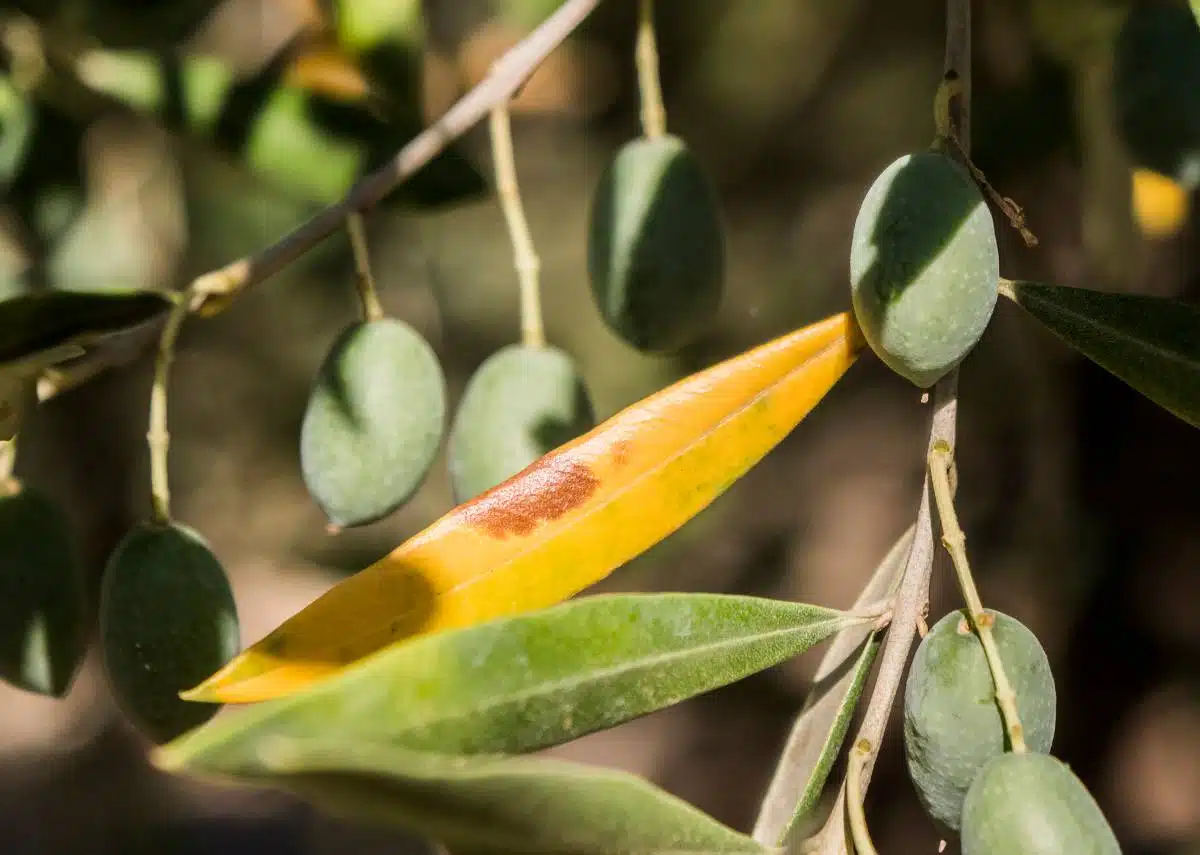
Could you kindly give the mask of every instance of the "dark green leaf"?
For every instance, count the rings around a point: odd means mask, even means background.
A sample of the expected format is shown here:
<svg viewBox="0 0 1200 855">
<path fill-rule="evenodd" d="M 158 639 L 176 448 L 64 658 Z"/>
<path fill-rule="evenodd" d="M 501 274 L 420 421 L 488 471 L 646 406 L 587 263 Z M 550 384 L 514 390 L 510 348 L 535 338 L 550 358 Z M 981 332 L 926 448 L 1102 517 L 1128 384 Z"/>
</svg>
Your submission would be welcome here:
<svg viewBox="0 0 1200 855">
<path fill-rule="evenodd" d="M 285 789 L 330 812 L 361 821 L 397 824 L 443 843 L 456 852 L 477 855 L 682 855 L 686 853 L 767 853 L 764 848 L 679 799 L 632 775 L 541 758 L 511 757 L 452 757 L 350 739 L 269 737 L 239 753 L 157 754 L 155 759 L 164 768 Z"/>
<path fill-rule="evenodd" d="M 173 306 L 173 298 L 164 292 L 137 290 L 76 292 L 60 290 L 50 290 L 21 295 L 0 302 L 0 364 L 8 365 L 14 363 L 43 367 L 80 354 L 90 346 L 110 336 L 129 331 L 161 316 Z"/>
<path fill-rule="evenodd" d="M 1200 428 L 1200 305 L 1167 298 L 1113 293 L 1030 282 L 1011 282 L 1011 293 L 1005 293 L 1066 343 L 1183 421 Z"/>
<path fill-rule="evenodd" d="M 305 690 L 216 720 L 176 741 L 176 751 L 184 755 L 242 755 L 270 736 L 309 737 L 335 735 L 449 754 L 516 754 L 539 749 L 611 727 L 745 677 L 801 653 L 840 630 L 872 619 L 814 606 L 749 597 L 700 594 L 588 596 L 552 608 L 464 628 L 417 637 L 384 650 Z"/>
<path fill-rule="evenodd" d="M 761 809 L 754 831 L 755 838 L 781 845 L 818 804 L 826 782 L 839 753 L 880 646 L 881 634 L 870 626 L 861 625 L 842 630 L 829 646 L 814 676 L 814 685 L 792 728 Z M 859 609 L 888 597 L 898 586 L 910 551 L 915 531 L 914 524 L 894 543 L 860 593 L 854 608 Z"/>
</svg>

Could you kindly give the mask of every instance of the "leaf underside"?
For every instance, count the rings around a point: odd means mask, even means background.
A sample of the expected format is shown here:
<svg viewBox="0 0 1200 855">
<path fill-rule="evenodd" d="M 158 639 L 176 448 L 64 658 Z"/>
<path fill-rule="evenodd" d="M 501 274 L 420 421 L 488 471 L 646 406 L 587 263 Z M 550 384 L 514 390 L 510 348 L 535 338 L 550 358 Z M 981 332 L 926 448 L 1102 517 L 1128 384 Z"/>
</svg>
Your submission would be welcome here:
<svg viewBox="0 0 1200 855">
<path fill-rule="evenodd" d="M 1012 299 L 1060 339 L 1159 406 L 1193 426 L 1200 427 L 1200 305 L 1173 299 L 1141 295 L 1107 293 L 1094 290 L 1020 281 L 1012 283 Z"/>
</svg>

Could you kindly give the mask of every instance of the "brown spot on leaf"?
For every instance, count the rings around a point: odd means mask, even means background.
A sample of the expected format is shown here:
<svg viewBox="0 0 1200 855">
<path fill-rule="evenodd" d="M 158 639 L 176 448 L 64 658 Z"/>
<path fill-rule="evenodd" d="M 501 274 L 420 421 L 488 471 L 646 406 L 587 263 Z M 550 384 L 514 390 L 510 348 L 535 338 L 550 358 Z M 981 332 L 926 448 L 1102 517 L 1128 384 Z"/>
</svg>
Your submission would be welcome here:
<svg viewBox="0 0 1200 855">
<path fill-rule="evenodd" d="M 499 539 L 512 535 L 527 536 L 533 532 L 539 523 L 555 520 L 587 501 L 599 486 L 600 481 L 588 466 L 582 463 L 551 456 L 518 477 L 491 490 L 463 508 L 462 512 L 468 523 Z"/>
</svg>

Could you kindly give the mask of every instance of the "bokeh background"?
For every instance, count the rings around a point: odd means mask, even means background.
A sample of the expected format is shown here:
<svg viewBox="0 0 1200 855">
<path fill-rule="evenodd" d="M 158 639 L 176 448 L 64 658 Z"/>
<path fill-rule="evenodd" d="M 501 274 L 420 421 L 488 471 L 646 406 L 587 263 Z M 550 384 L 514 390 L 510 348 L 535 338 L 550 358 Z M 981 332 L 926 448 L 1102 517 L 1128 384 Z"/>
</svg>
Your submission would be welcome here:
<svg viewBox="0 0 1200 855">
<path fill-rule="evenodd" d="M 730 275 L 718 326 L 692 349 L 668 358 L 637 355 L 606 331 L 593 310 L 585 274 L 585 227 L 592 186 L 614 149 L 639 131 L 632 49 L 635 3 L 611 0 L 531 79 L 514 106 L 519 178 L 541 263 L 548 338 L 577 358 L 601 418 L 689 372 L 848 306 L 848 241 L 859 201 L 875 174 L 898 155 L 928 145 L 942 56 L 943 0 L 659 0 L 660 50 L 669 127 L 690 143 L 719 187 L 727 222 Z M 1200 435 L 1068 350 L 1002 299 L 989 332 L 961 370 L 960 504 L 985 602 L 1027 622 L 1043 641 L 1059 681 L 1057 752 L 1093 790 L 1130 855 L 1200 853 L 1200 490 Z M 356 313 L 349 249 L 339 235 L 214 318 L 186 324 L 173 374 L 171 468 L 175 515 L 204 534 L 231 574 L 248 644 L 347 574 L 368 565 L 452 506 L 443 461 L 413 501 L 386 521 L 331 538 L 298 473 L 298 431 L 310 383 L 327 346 Z M 929 405 L 869 354 L 767 459 L 678 535 L 610 576 L 598 589 L 732 591 L 845 606 L 916 511 Z M 1155 240 L 1138 233 L 1130 219 L 1129 168 L 1110 119 L 1106 58 L 1037 23 L 1026 0 L 975 3 L 974 140 L 976 161 L 999 191 L 1021 203 L 1041 244 L 1032 250 L 998 220 L 1004 276 L 1197 299 L 1200 229 L 1191 221 Z M 165 777 L 147 766 L 144 743 L 115 709 L 94 653 L 62 702 L 0 688 L 0 850 L 7 855 L 111 855 L 209 853 L 368 855 L 426 851 L 423 843 L 394 830 L 346 825 L 276 793 L 221 789 Z M 134 284 L 170 288 L 270 241 L 315 210 L 252 178 L 236 163 L 175 142 L 145 118 L 88 107 L 79 162 L 87 191 L 72 286 Z M 426 334 L 443 361 L 453 402 L 486 355 L 518 338 L 517 287 L 508 235 L 494 197 L 448 208 L 378 212 L 370 217 L 372 256 L 385 308 Z M 638 772 L 739 829 L 749 829 L 792 716 L 802 704 L 820 651 L 740 683 L 549 753 Z M 23 432 L 18 470 L 68 506 L 94 581 L 118 538 L 149 512 L 146 425 L 151 355 L 147 351 L 37 409 Z M 426 0 L 425 111 L 435 117 L 556 3 Z M 304 0 L 224 0 L 186 43 L 251 71 L 319 12 Z M 896 715 L 867 799 L 876 841 L 882 852 L 935 853 L 939 838 L 908 785 Z M 930 616 L 936 618 L 958 603 L 949 567 L 938 562 Z M 465 137 L 462 150 L 488 175 L 486 123 Z M 21 264 L 6 211 L 5 263 Z"/>
</svg>

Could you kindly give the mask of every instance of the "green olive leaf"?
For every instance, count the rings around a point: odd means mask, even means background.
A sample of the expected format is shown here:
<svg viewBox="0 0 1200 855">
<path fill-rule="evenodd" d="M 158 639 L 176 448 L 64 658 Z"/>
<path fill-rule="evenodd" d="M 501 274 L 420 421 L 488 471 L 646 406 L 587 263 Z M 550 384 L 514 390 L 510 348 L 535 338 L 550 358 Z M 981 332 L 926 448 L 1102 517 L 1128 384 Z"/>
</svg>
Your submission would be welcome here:
<svg viewBox="0 0 1200 855">
<path fill-rule="evenodd" d="M 162 316 L 174 305 L 175 299 L 166 292 L 145 290 L 71 291 L 54 289 L 23 294 L 0 302 L 0 372 L 37 373 L 42 369 L 83 354 L 91 347 L 109 338 L 128 332 Z"/>
<path fill-rule="evenodd" d="M 48 367 L 83 354 L 98 343 L 140 327 L 165 314 L 175 303 L 171 294 L 155 291 L 62 291 L 55 289 L 24 294 L 0 302 L 0 371 L 35 374 Z"/>
<path fill-rule="evenodd" d="M 875 620 L 874 615 L 857 615 L 816 606 L 744 596 L 676 593 L 583 597 L 554 607 L 454 630 L 418 636 L 385 649 L 304 690 L 209 722 L 165 747 L 178 763 L 248 754 L 267 737 L 341 736 L 447 754 L 516 754 L 537 750 L 617 725 L 751 675 L 801 653 L 843 629 Z"/>
<path fill-rule="evenodd" d="M 331 813 L 360 821 L 397 825 L 445 844 L 455 852 L 476 855 L 645 855 L 705 853 L 767 853 L 766 849 L 674 796 L 631 774 L 542 758 L 481 756 L 465 757 L 409 750 L 393 744 L 370 743 L 347 734 L 344 738 L 267 737 L 240 752 L 192 755 L 179 767 L 182 771 L 286 790 Z"/>
<path fill-rule="evenodd" d="M 838 756 L 880 646 L 882 632 L 864 624 L 841 631 L 829 646 L 814 676 L 814 685 L 792 728 L 755 824 L 754 838 L 780 846 L 817 805 L 834 763 Z M 915 533 L 915 523 L 894 543 L 862 590 L 855 604 L 855 610 L 880 601 L 895 591 L 901 579 Z"/>
<path fill-rule="evenodd" d="M 1006 296 L 1076 350 L 1167 411 L 1193 426 L 1200 427 L 1200 304 L 1153 296 L 1109 293 L 1086 289 L 1019 281 L 1002 288 Z"/>
</svg>

